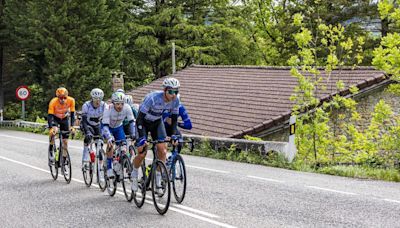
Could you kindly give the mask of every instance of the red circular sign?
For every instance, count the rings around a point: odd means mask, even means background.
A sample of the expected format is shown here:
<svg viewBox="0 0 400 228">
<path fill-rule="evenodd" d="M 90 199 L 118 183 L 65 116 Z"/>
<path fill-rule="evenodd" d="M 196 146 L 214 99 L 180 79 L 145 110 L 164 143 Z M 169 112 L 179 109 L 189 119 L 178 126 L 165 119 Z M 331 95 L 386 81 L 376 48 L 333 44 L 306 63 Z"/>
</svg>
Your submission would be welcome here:
<svg viewBox="0 0 400 228">
<path fill-rule="evenodd" d="M 16 90 L 16 96 L 19 100 L 23 101 L 21 100 L 26 100 L 28 99 L 30 95 L 30 91 L 28 87 L 23 85 L 21 86 L 19 86 Z"/>
</svg>

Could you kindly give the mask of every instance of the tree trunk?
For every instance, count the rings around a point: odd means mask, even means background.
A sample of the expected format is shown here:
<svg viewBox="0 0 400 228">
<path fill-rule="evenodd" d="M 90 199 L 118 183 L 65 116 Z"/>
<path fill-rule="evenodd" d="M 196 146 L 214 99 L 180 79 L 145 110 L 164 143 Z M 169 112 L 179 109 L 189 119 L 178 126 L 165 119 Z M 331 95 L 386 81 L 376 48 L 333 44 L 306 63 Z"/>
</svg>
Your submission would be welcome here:
<svg viewBox="0 0 400 228">
<path fill-rule="evenodd" d="M 386 17 L 385 19 L 381 20 L 381 36 L 384 37 L 388 34 L 389 26 L 389 21 Z"/>
</svg>

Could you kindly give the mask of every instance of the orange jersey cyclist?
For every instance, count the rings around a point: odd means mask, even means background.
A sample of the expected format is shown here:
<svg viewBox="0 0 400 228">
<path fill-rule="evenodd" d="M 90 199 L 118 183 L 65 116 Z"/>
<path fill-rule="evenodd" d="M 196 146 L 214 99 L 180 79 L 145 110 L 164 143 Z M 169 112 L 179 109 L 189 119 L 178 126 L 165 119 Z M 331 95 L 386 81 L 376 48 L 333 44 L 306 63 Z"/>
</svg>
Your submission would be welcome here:
<svg viewBox="0 0 400 228">
<path fill-rule="evenodd" d="M 52 143 L 54 142 L 51 138 L 57 134 L 58 130 L 60 130 L 68 133 L 62 133 L 64 146 L 63 149 L 63 155 L 65 159 L 67 153 L 68 147 L 68 142 L 69 131 L 75 131 L 72 127 L 70 129 L 70 123 L 74 123 L 75 119 L 75 99 L 69 96 L 68 95 L 68 91 L 65 87 L 61 87 L 56 90 L 56 96 L 50 101 L 48 109 L 48 124 L 50 129 L 50 141 L 51 143 L 49 147 L 50 155 L 51 155 L 50 160 L 54 159 L 52 152 L 53 151 L 53 147 Z"/>
</svg>

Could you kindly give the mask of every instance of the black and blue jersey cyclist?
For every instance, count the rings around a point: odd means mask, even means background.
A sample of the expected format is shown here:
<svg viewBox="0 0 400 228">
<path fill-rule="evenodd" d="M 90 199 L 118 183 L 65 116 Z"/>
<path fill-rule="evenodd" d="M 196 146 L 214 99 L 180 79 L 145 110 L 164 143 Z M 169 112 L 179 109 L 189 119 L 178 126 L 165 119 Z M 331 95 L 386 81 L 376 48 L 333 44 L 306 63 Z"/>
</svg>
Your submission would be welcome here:
<svg viewBox="0 0 400 228">
<path fill-rule="evenodd" d="M 138 155 L 133 160 L 133 170 L 131 175 L 132 181 L 132 191 L 137 191 L 138 187 L 138 170 L 146 156 L 146 151 L 142 151 L 147 144 L 147 140 L 148 132 L 150 132 L 152 139 L 162 141 L 168 138 L 162 117 L 164 110 L 171 110 L 171 122 L 172 130 L 171 135 L 175 135 L 176 133 L 177 120 L 179 112 L 179 107 L 180 103 L 177 97 L 179 92 L 180 84 L 178 80 L 174 78 L 166 78 L 163 82 L 163 91 L 157 91 L 147 94 L 139 108 L 138 116 L 136 120 L 137 132 L 137 136 L 136 145 L 138 149 Z M 164 162 L 166 162 L 167 148 L 167 143 L 159 143 L 156 145 L 158 158 Z M 156 171 L 156 185 L 161 186 L 161 173 Z M 177 145 L 177 142 L 172 142 L 176 145 Z"/>
</svg>

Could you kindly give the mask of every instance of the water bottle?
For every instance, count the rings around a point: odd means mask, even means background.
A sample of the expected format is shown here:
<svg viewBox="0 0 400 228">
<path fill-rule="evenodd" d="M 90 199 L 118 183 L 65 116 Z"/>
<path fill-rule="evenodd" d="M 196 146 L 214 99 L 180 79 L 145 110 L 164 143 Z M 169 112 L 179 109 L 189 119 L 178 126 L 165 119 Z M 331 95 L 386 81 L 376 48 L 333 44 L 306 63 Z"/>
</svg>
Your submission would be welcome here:
<svg viewBox="0 0 400 228">
<path fill-rule="evenodd" d="M 122 174 L 121 173 L 121 167 L 119 162 L 115 160 L 113 162 L 113 166 L 115 171 L 117 174 L 118 175 Z"/>
<path fill-rule="evenodd" d="M 90 159 L 93 164 L 95 161 L 95 153 L 92 149 L 90 152 Z"/>
<path fill-rule="evenodd" d="M 169 156 L 166 161 L 166 165 L 168 169 L 171 165 L 172 161 L 172 156 Z"/>
<path fill-rule="evenodd" d="M 151 165 L 148 165 L 146 168 L 145 173 L 146 177 L 149 177 L 149 174 L 151 169 Z"/>
<path fill-rule="evenodd" d="M 59 148 L 56 148 L 55 155 L 55 161 L 58 162 L 59 158 Z"/>
</svg>

